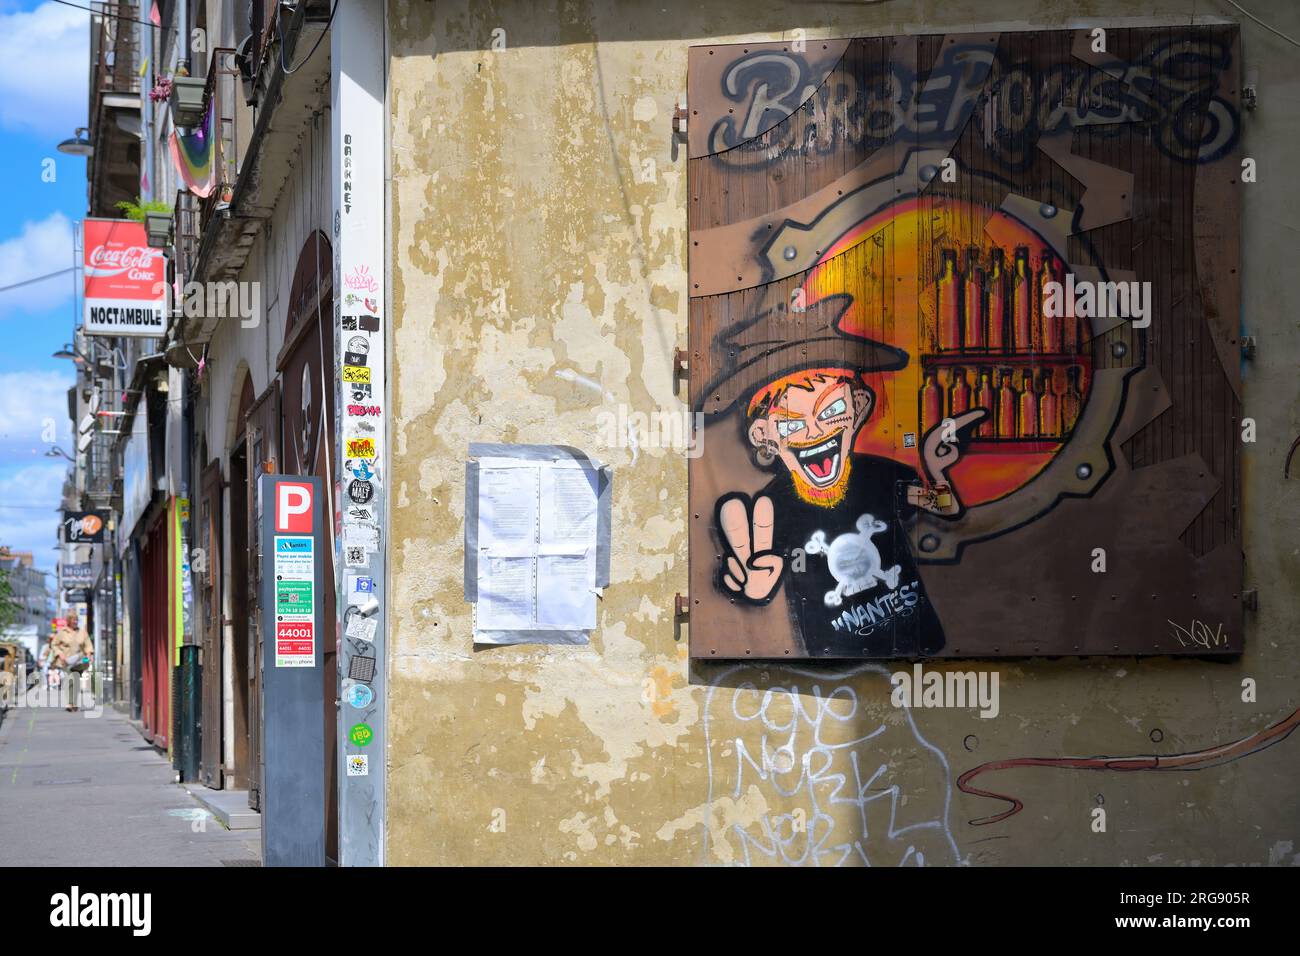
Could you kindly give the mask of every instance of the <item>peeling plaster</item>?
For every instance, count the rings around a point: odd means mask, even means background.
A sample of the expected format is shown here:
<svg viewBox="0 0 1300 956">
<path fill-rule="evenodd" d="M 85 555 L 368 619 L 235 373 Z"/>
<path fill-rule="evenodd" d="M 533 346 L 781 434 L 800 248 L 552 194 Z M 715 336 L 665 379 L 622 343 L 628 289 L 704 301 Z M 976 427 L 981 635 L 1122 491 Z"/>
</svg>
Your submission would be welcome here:
<svg viewBox="0 0 1300 956">
<path fill-rule="evenodd" d="M 674 593 L 687 593 L 685 459 L 675 450 L 600 446 L 597 412 L 680 410 L 670 359 L 686 335 L 685 151 L 672 145 L 667 120 L 684 86 L 688 44 L 781 39 L 798 27 L 817 37 L 1024 27 L 1022 5 L 956 0 L 942 8 L 905 2 L 878 9 L 842 4 L 672 6 L 666 10 L 575 1 L 545 15 L 505 2 L 433 5 L 390 0 L 393 290 L 392 621 L 389 847 L 395 862 L 741 862 L 734 829 L 754 831 L 800 807 L 761 779 L 710 798 L 710 763 L 761 751 L 761 734 L 731 711 L 752 702 L 750 690 L 715 683 L 724 668 L 688 665 L 671 613 Z M 895 713 L 880 675 L 823 676 L 821 693 L 857 694 L 862 715 L 898 738 L 873 757 L 899 785 L 895 805 L 904 816 L 945 806 L 959 847 L 988 836 L 965 823 L 991 808 L 943 786 L 944 772 L 1022 753 L 1163 752 L 1258 726 L 1265 711 L 1238 704 L 1240 676 L 1268 679 L 1273 702 L 1292 696 L 1297 669 L 1281 640 L 1295 616 L 1296 549 L 1285 537 L 1296 510 L 1272 513 L 1246 494 L 1247 541 L 1260 540 L 1247 567 L 1283 598 L 1263 602 L 1243 661 L 1207 669 L 1190 662 L 1011 662 L 1001 667 L 1004 721 L 985 721 L 964 712 Z M 562 442 L 615 465 L 612 571 L 590 647 L 475 649 L 462 587 L 465 454 L 470 441 Z M 946 855 L 982 863 L 1042 863 L 1044 848 L 1082 864 L 1130 861 L 1297 863 L 1289 831 L 1297 796 L 1284 788 L 1292 741 L 1251 760 L 1188 776 L 1015 773 L 1020 794 L 1034 807 L 975 852 Z M 1253 371 L 1260 407 L 1295 408 L 1294 348 L 1279 342 Z M 1257 265 L 1242 302 L 1245 315 L 1264 302 L 1295 303 L 1282 269 Z M 1290 63 L 1246 24 L 1242 39 L 1264 81 L 1286 84 Z M 1125 820 L 1125 842 L 1093 840 L 1085 821 L 1098 796 Z M 809 679 L 774 663 L 734 678 L 800 686 L 800 707 L 815 707 Z M 1275 263 L 1279 244 L 1243 226 L 1243 261 Z M 1059 26 L 1077 14 L 1059 2 L 1037 12 L 1035 26 Z M 1129 11 L 1122 3 L 1096 0 L 1089 12 L 1116 21 Z M 1186 16 L 1186 2 L 1152 0 L 1152 16 Z M 1217 837 L 1207 843 L 1177 820 L 1194 812 Z M 1248 144 L 1255 156 L 1292 149 L 1294 138 Z M 829 805 L 837 829 L 860 826 L 851 810 Z M 492 28 L 507 24 L 507 50 L 485 49 Z M 1264 485 L 1265 464 L 1242 464 L 1249 487 Z M 498 808 L 509 822 L 503 834 L 488 829 Z M 932 839 L 926 858 L 939 863 L 947 849 Z M 596 382 L 595 393 L 564 372 Z"/>
</svg>

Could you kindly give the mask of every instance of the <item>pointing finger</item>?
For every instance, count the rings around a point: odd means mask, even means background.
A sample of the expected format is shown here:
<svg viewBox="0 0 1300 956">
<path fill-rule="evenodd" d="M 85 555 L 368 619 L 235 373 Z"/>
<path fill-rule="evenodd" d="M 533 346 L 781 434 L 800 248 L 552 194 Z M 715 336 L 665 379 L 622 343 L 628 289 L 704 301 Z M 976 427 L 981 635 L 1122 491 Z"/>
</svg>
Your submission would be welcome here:
<svg viewBox="0 0 1300 956">
<path fill-rule="evenodd" d="M 988 410 L 983 408 L 975 408 L 956 416 L 953 420 L 955 431 L 959 431 L 971 424 L 988 415 Z"/>
</svg>

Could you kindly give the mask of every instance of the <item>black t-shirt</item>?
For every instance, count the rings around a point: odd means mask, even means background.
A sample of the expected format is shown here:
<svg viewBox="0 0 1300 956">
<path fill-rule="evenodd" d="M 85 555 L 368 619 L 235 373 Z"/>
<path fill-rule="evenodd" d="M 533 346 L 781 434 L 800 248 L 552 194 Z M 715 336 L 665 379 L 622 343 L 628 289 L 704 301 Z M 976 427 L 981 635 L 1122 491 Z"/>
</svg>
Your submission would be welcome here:
<svg viewBox="0 0 1300 956">
<path fill-rule="evenodd" d="M 832 509 L 801 500 L 787 471 L 772 480 L 761 493 L 772 498 L 774 511 L 773 548 L 787 558 L 784 579 L 793 617 L 810 656 L 851 658 L 916 656 L 934 653 L 944 646 L 943 630 L 924 590 L 901 523 L 916 510 L 906 502 L 906 488 L 919 480 L 913 469 L 892 460 L 853 454 L 846 497 Z"/>
</svg>

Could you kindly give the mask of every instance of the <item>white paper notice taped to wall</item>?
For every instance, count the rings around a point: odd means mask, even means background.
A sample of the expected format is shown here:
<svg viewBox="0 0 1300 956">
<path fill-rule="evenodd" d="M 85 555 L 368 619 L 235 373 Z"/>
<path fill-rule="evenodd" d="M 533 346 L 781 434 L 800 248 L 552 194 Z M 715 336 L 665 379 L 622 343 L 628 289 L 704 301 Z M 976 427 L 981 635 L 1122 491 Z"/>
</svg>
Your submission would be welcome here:
<svg viewBox="0 0 1300 956">
<path fill-rule="evenodd" d="M 536 553 L 540 479 L 538 465 L 530 461 L 522 468 L 509 461 L 502 463 L 481 462 L 479 493 L 479 545 L 481 553 L 495 556 L 508 555 L 531 555 Z"/>
<path fill-rule="evenodd" d="M 538 604 L 537 608 L 538 624 L 545 627 L 593 629 L 596 623 L 596 595 L 594 579 L 594 549 L 590 552 L 579 555 L 539 555 L 537 569 Z"/>
<path fill-rule="evenodd" d="M 477 498 L 476 642 L 483 643 L 514 643 L 526 640 L 547 641 L 547 632 L 586 632 L 596 628 L 596 565 L 598 526 L 598 470 L 576 459 L 545 460 L 486 457 L 479 460 Z"/>
</svg>

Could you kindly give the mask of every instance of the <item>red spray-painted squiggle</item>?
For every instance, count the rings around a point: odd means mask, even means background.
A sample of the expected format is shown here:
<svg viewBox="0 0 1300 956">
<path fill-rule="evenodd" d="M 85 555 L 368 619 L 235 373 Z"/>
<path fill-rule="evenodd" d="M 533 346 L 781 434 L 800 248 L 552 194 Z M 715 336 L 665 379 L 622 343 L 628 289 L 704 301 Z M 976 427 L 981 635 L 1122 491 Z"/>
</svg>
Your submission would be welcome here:
<svg viewBox="0 0 1300 956">
<path fill-rule="evenodd" d="M 1107 770 L 1124 772 L 1149 770 L 1178 771 L 1198 770 L 1232 761 L 1263 750 L 1283 740 L 1300 725 L 1300 708 L 1286 717 L 1257 733 L 1230 743 L 1198 751 L 1173 755 L 1113 757 L 1017 758 L 987 762 L 963 773 L 958 779 L 957 786 L 963 793 L 995 799 L 1011 804 L 1010 808 L 1000 813 L 969 821 L 974 826 L 987 825 L 1007 819 L 1023 809 L 1023 803 L 1018 798 L 970 786 L 970 781 L 985 772 L 1022 767 L 1042 767 L 1102 771 Z"/>
</svg>

